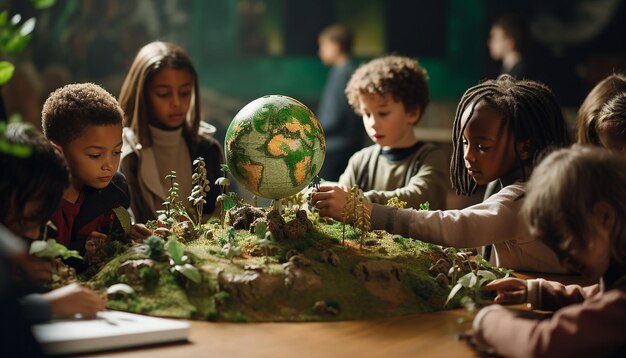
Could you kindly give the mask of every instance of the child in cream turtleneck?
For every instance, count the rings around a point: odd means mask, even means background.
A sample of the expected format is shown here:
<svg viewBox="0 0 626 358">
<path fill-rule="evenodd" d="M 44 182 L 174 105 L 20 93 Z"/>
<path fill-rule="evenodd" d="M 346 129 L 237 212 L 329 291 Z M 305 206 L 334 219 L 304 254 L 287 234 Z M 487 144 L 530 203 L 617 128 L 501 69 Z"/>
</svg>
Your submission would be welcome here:
<svg viewBox="0 0 626 358">
<path fill-rule="evenodd" d="M 215 128 L 201 120 L 199 86 L 196 72 L 189 56 L 183 49 L 171 43 L 156 41 L 146 45 L 138 52 L 121 89 L 119 101 L 125 113 L 124 122 L 124 144 L 121 162 L 121 170 L 126 177 L 129 186 L 131 199 L 131 209 L 137 223 L 157 219 L 156 211 L 162 209 L 162 203 L 166 200 L 170 183 L 164 178 L 172 171 L 176 171 L 179 195 L 186 207 L 191 208 L 191 204 L 185 199 L 191 194 L 192 161 L 201 156 L 205 161 L 209 181 L 213 184 L 220 174 L 220 165 L 224 162 L 223 149 L 217 140 L 213 138 Z M 209 214 L 215 210 L 215 201 L 218 191 L 210 190 L 206 199 L 204 213 Z"/>
</svg>

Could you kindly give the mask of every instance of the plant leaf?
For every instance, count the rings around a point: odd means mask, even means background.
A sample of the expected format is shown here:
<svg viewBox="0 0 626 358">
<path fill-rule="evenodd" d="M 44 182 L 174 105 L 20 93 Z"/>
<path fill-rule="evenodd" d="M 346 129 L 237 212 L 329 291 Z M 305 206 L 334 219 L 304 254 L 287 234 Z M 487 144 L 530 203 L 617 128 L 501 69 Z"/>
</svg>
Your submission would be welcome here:
<svg viewBox="0 0 626 358">
<path fill-rule="evenodd" d="M 448 304 L 449 302 L 457 293 L 463 286 L 459 283 L 457 283 L 451 290 L 446 300 L 445 304 Z"/>
<path fill-rule="evenodd" d="M 113 208 L 113 213 L 114 212 L 122 227 L 125 233 L 130 233 L 131 229 L 131 219 L 130 214 L 124 207 L 120 206 L 119 207 Z"/>
<path fill-rule="evenodd" d="M 26 36 L 30 34 L 31 34 L 35 27 L 36 23 L 36 19 L 34 18 L 30 18 L 23 23 L 19 30 L 19 34 L 22 36 Z"/>
<path fill-rule="evenodd" d="M 483 277 L 488 280 L 494 280 L 497 278 L 495 274 L 493 272 L 485 270 L 478 270 L 477 275 Z"/>
<path fill-rule="evenodd" d="M 199 271 L 197 268 L 190 264 L 186 264 L 182 265 L 177 265 L 173 268 L 187 278 L 195 283 L 199 283 L 201 280 L 201 276 Z"/>
<path fill-rule="evenodd" d="M 6 83 L 10 80 L 14 73 L 15 68 L 14 65 L 7 61 L 0 61 L 0 86 L 5 84 Z"/>
<path fill-rule="evenodd" d="M 182 259 L 184 255 L 184 247 L 182 243 L 175 239 L 170 239 L 165 243 L 165 248 L 175 265 L 180 265 L 184 263 Z"/>
<path fill-rule="evenodd" d="M 55 4 L 55 0 L 31 0 L 33 5 L 36 9 L 41 10 L 52 6 Z"/>
<path fill-rule="evenodd" d="M 477 280 L 477 278 L 474 272 L 469 272 L 460 278 L 457 282 L 463 286 L 468 288 L 472 287 L 476 284 Z"/>
</svg>

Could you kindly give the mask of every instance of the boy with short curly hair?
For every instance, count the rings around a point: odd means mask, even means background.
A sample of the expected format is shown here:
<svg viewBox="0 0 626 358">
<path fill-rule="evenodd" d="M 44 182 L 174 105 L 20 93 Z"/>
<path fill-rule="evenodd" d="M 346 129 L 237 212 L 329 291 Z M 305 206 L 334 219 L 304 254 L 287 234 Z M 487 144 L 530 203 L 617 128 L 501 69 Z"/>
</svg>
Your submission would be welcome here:
<svg viewBox="0 0 626 358">
<path fill-rule="evenodd" d="M 132 232 L 126 232 L 118 215 L 120 208 L 126 209 L 129 205 L 128 187 L 124 178 L 118 171 L 122 142 L 122 128 L 123 112 L 116 99 L 100 86 L 90 83 L 67 85 L 51 93 L 43 106 L 42 115 L 42 126 L 45 135 L 65 157 L 71 176 L 70 186 L 64 191 L 61 205 L 53 215 L 52 221 L 56 228 L 56 238 L 58 242 L 85 255 L 86 243 L 127 237 L 140 238 L 149 235 L 146 228 L 134 226 Z M 78 262 L 69 262 L 78 269 L 85 268 Z"/>
<path fill-rule="evenodd" d="M 429 102 L 429 94 L 426 71 L 414 59 L 400 56 L 385 56 L 371 61 L 359 67 L 352 76 L 345 90 L 349 102 L 357 114 L 361 115 L 366 132 L 375 144 L 359 151 L 352 156 L 345 171 L 339 179 L 339 186 L 322 186 L 314 196 L 323 196 L 327 203 L 342 208 L 347 196 L 347 189 L 353 185 L 358 184 L 370 202 L 384 204 L 391 198 L 396 197 L 406 202 L 408 207 L 418 208 L 421 203 L 429 202 L 432 209 L 443 209 L 445 205 L 446 187 L 448 180 L 448 170 L 442 151 L 434 145 L 421 142 L 415 137 L 414 127 L 419 121 Z"/>
</svg>

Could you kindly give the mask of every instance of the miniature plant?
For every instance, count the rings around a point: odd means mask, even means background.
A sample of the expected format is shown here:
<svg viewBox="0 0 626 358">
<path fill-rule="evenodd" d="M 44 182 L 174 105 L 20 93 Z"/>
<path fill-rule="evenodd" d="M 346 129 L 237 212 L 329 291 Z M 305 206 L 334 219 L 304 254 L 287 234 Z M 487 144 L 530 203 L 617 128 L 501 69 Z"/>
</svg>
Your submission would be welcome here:
<svg viewBox="0 0 626 358">
<path fill-rule="evenodd" d="M 211 190 L 207 176 L 207 171 L 205 167 L 205 163 L 203 158 L 199 157 L 192 163 L 196 166 L 194 174 L 192 176 L 192 183 L 194 186 L 188 200 L 193 204 L 196 209 L 197 217 L 197 225 L 201 225 L 204 204 L 207 204 L 205 199 L 207 192 Z"/>
<path fill-rule="evenodd" d="M 316 175 L 308 186 L 310 188 L 312 188 L 316 190 L 319 190 L 320 185 L 323 180 L 322 178 Z"/>
<path fill-rule="evenodd" d="M 165 248 L 170 258 L 171 271 L 180 273 L 182 275 L 195 283 L 199 283 L 201 280 L 201 276 L 199 270 L 190 263 L 189 262 L 189 258 L 185 255 L 184 250 L 183 244 L 176 240 L 168 240 L 165 244 Z"/>
<path fill-rule="evenodd" d="M 176 177 L 176 171 L 171 171 L 165 178 L 170 180 L 170 187 L 168 190 L 168 195 L 165 202 L 162 204 L 165 206 L 165 210 L 158 210 L 156 214 L 159 214 L 159 220 L 171 226 L 176 220 L 176 216 L 182 215 L 186 216 L 186 211 L 182 205 L 178 198 L 179 184 L 175 181 Z"/>
<path fill-rule="evenodd" d="M 430 209 L 430 204 L 427 200 L 426 202 L 420 204 L 418 208 L 418 210 L 425 211 L 429 211 Z"/>
<path fill-rule="evenodd" d="M 270 231 L 265 231 L 263 239 L 258 239 L 254 242 L 265 251 L 265 261 L 266 265 L 268 263 L 269 251 L 270 247 L 275 246 L 274 240 L 272 235 Z"/>
<path fill-rule="evenodd" d="M 224 253 L 225 257 L 229 259 L 232 262 L 233 257 L 240 255 L 242 250 L 240 246 L 235 244 L 235 239 L 236 233 L 235 229 L 231 227 L 227 232 L 228 238 L 228 242 L 224 245 L 222 249 L 222 253 Z"/>
<path fill-rule="evenodd" d="M 460 302 L 465 306 L 468 311 L 473 312 L 480 301 L 481 288 L 487 283 L 495 279 L 499 276 L 506 277 L 510 274 L 511 270 L 500 268 L 494 268 L 489 262 L 485 260 L 478 254 L 473 262 L 467 252 L 463 251 L 458 251 L 453 248 L 447 248 L 443 250 L 453 262 L 448 275 L 451 279 L 452 288 L 446 300 L 446 304 L 460 292 L 464 292 Z"/>
<path fill-rule="evenodd" d="M 233 199 L 233 193 L 228 193 L 228 189 L 230 185 L 230 180 L 226 177 L 230 170 L 227 164 L 221 164 L 221 171 L 223 172 L 223 176 L 217 179 L 215 183 L 216 185 L 220 186 L 220 191 L 221 193 L 216 200 L 221 205 L 220 216 L 220 220 L 222 228 L 224 228 L 225 217 L 225 213 L 236 205 L 236 200 Z"/>
<path fill-rule="evenodd" d="M 59 243 L 57 243 L 55 239 L 48 239 L 46 240 L 36 240 L 32 242 L 29 250 L 29 254 L 33 255 L 40 258 L 46 258 L 53 259 L 59 257 L 65 260 L 65 259 L 72 258 L 83 259 L 80 255 L 77 250 L 70 250 L 65 246 Z"/>
<path fill-rule="evenodd" d="M 392 207 L 401 208 L 405 208 L 408 202 L 400 200 L 398 197 L 393 197 L 388 200 L 386 205 Z"/>
<path fill-rule="evenodd" d="M 146 240 L 146 244 L 148 248 L 148 256 L 152 259 L 156 260 L 160 260 L 164 257 L 165 253 L 165 240 L 161 237 L 157 235 L 150 235 Z"/>
</svg>

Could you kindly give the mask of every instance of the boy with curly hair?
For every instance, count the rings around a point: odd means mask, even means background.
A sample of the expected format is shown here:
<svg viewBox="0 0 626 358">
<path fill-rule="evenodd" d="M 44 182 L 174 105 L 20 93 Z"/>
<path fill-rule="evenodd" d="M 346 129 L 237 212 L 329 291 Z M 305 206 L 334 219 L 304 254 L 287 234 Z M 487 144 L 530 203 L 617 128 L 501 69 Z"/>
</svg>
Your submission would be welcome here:
<svg viewBox="0 0 626 358">
<path fill-rule="evenodd" d="M 132 229 L 124 228 L 124 223 L 129 219 L 124 214 L 130 203 L 127 185 L 123 175 L 118 172 L 122 143 L 122 130 L 123 112 L 116 99 L 101 87 L 92 83 L 69 84 L 50 94 L 43 107 L 42 114 L 42 126 L 45 135 L 63 155 L 67 162 L 71 177 L 70 186 L 63 192 L 63 199 L 60 206 L 53 215 L 52 222 L 56 228 L 56 238 L 58 242 L 84 255 L 87 248 L 112 239 L 140 239 L 149 235 L 149 230 L 141 225 L 133 225 Z M 69 261 L 79 271 L 86 267 L 77 261 Z"/>
<path fill-rule="evenodd" d="M 429 94 L 426 71 L 413 59 L 400 56 L 385 56 L 371 61 L 359 67 L 352 76 L 345 90 L 349 103 L 357 114 L 361 115 L 366 132 L 375 144 L 360 150 L 351 157 L 345 172 L 341 175 L 338 185 L 327 185 L 320 187 L 319 191 L 312 196 L 312 204 L 323 199 L 325 204 L 335 207 L 344 207 L 349 188 L 356 183 L 364 192 L 365 198 L 373 203 L 386 204 L 389 199 L 395 197 L 407 203 L 407 207 L 418 208 L 421 203 L 429 202 L 431 209 L 443 209 L 445 205 L 446 187 L 448 180 L 447 164 L 442 152 L 436 145 L 424 143 L 416 138 L 414 127 L 420 120 L 429 102 Z"/>
</svg>

